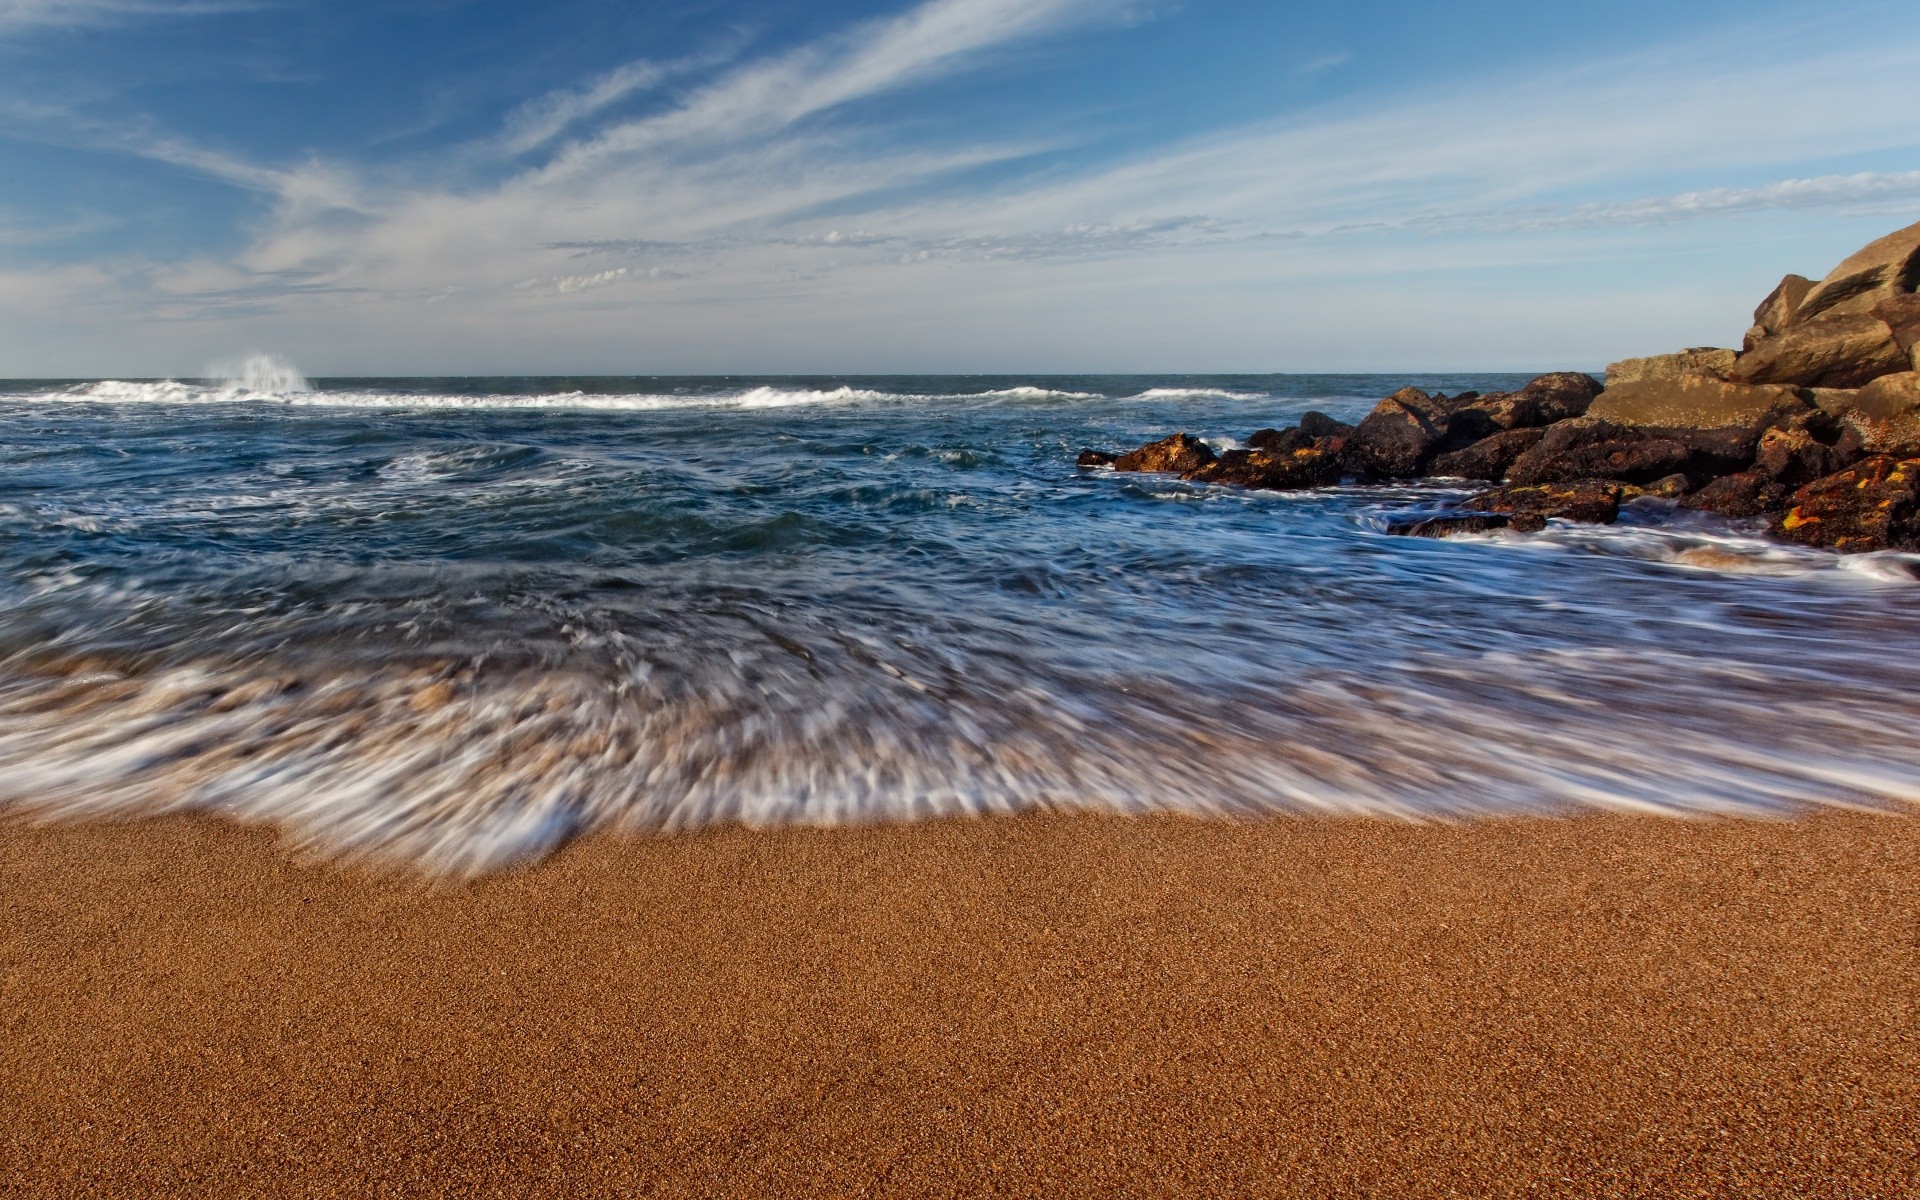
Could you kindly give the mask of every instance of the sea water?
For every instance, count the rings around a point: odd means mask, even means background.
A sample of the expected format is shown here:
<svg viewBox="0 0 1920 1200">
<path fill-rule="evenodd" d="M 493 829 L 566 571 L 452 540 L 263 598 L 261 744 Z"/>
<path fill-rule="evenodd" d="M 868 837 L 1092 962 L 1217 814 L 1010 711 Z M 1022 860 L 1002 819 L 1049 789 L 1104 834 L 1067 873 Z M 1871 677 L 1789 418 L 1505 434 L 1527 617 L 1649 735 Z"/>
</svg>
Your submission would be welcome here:
<svg viewBox="0 0 1920 1200">
<path fill-rule="evenodd" d="M 1315 408 L 1349 421 L 1403 383 L 1445 391 L 1512 389 L 1521 376 L 1401 376 L 306 379 L 260 360 L 222 380 L 0 382 L 0 805 L 66 816 L 197 810 L 274 824 L 303 846 L 466 874 L 530 858 L 583 831 L 907 820 L 1038 808 L 1455 817 L 1598 806 L 1680 814 L 1785 812 L 1808 805 L 1920 801 L 1920 587 L 1911 555 L 1838 556 L 1769 543 L 1757 527 L 1636 501 L 1617 525 L 1437 540 L 1388 536 L 1387 522 L 1466 493 L 1440 483 L 1265 493 L 1075 467 L 1080 448 L 1124 449 L 1181 430 L 1223 447 Z"/>
</svg>

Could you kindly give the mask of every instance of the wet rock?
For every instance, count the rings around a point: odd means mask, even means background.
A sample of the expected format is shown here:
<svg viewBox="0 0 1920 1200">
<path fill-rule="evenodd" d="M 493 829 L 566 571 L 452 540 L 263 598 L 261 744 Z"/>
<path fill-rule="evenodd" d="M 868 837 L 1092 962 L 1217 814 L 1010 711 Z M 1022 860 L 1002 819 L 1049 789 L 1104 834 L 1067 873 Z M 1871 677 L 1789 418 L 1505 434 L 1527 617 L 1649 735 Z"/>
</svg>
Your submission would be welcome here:
<svg viewBox="0 0 1920 1200">
<path fill-rule="evenodd" d="M 1815 286 L 1813 281 L 1796 274 L 1788 274 L 1761 303 L 1753 313 L 1754 327 L 1764 336 L 1778 332 L 1791 322 L 1808 294 Z"/>
<path fill-rule="evenodd" d="M 1601 390 L 1599 382 L 1582 373 L 1562 372 L 1539 376 L 1519 391 L 1482 396 L 1460 405 L 1460 396 L 1446 419 L 1443 451 L 1452 452 L 1501 432 L 1542 427 L 1585 414 Z"/>
<path fill-rule="evenodd" d="M 1920 550 L 1920 459 L 1875 456 L 1803 487 L 1791 494 L 1786 511 L 1771 525 L 1775 535 L 1799 543 L 1850 552 L 1890 549 Z"/>
<path fill-rule="evenodd" d="M 1794 324 L 1781 332 L 1763 340 L 1739 358 L 1733 369 L 1734 380 L 1745 383 L 1855 389 L 1881 375 L 1911 369 L 1911 355 L 1898 344 L 1888 323 L 1869 312 L 1840 313 Z"/>
<path fill-rule="evenodd" d="M 1548 519 L 1562 519 L 1582 523 L 1612 524 L 1617 518 L 1622 493 L 1618 483 L 1599 479 L 1583 479 L 1539 485 L 1510 486 L 1478 494 L 1463 502 L 1462 509 L 1511 517 L 1510 527 L 1522 532 L 1542 528 Z"/>
<path fill-rule="evenodd" d="M 1746 517 L 1777 511 L 1783 506 L 1790 491 L 1788 487 L 1760 470 L 1751 470 L 1714 479 L 1679 501 L 1682 506 L 1730 517 Z"/>
<path fill-rule="evenodd" d="M 1920 281 L 1920 222 L 1880 238 L 1849 257 L 1811 288 L 1779 329 L 1792 329 L 1826 316 L 1866 314 L 1882 301 L 1894 295 L 1914 292 Z"/>
<path fill-rule="evenodd" d="M 1336 437 L 1350 437 L 1355 432 L 1355 427 L 1339 421 L 1321 412 L 1311 410 L 1302 416 L 1299 426 L 1300 431 L 1309 437 L 1316 439 Z"/>
<path fill-rule="evenodd" d="M 1387 478 L 1407 478 L 1419 475 L 1444 435 L 1444 417 L 1451 408 L 1442 397 L 1433 397 L 1417 388 L 1407 387 L 1382 400 L 1356 428 L 1350 440 L 1352 464 L 1364 473 Z"/>
<path fill-rule="evenodd" d="M 1212 462 L 1214 458 L 1212 450 L 1198 439 L 1184 433 L 1179 433 L 1141 447 L 1117 458 L 1111 464 L 1114 470 L 1124 472 L 1186 473 L 1196 471 Z"/>
<path fill-rule="evenodd" d="M 1247 447 L 1281 453 L 1287 453 L 1314 445 L 1315 437 L 1301 428 L 1278 429 L 1267 428 L 1256 431 L 1246 439 Z"/>
<path fill-rule="evenodd" d="M 1684 442 L 1618 426 L 1590 415 L 1551 426 L 1539 443 L 1514 460 L 1505 477 L 1513 484 L 1525 486 L 1593 479 L 1646 483 L 1686 469 L 1695 460 L 1695 451 Z"/>
<path fill-rule="evenodd" d="M 1805 428 L 1769 429 L 1760 438 L 1756 453 L 1754 471 L 1790 489 L 1834 473 L 1846 465 L 1845 452 L 1823 443 Z"/>
<path fill-rule="evenodd" d="M 1609 365 L 1606 371 L 1606 389 L 1613 389 L 1624 384 L 1676 379 L 1690 374 L 1720 379 L 1728 379 L 1738 357 L 1733 350 L 1716 348 L 1691 348 L 1677 353 L 1623 360 Z"/>
<path fill-rule="evenodd" d="M 1185 473 L 1182 477 L 1195 482 L 1225 484 L 1264 490 L 1293 490 L 1330 486 L 1338 482 L 1342 473 L 1345 444 L 1343 439 L 1322 439 L 1319 443 L 1287 451 L 1272 451 L 1254 448 L 1227 451 L 1214 461 L 1198 469 Z"/>
<path fill-rule="evenodd" d="M 1841 432 L 1835 448 L 1854 457 L 1885 455 L 1899 458 L 1920 457 L 1920 409 L 1909 409 L 1884 419 L 1877 419 L 1865 412 L 1856 410 L 1842 414 L 1840 421 Z"/>
<path fill-rule="evenodd" d="M 1693 483 L 1685 473 L 1676 473 L 1661 478 L 1641 487 L 1633 489 L 1638 495 L 1662 499 L 1677 499 L 1686 495 L 1692 490 Z"/>
<path fill-rule="evenodd" d="M 1495 514 L 1450 514 L 1389 523 L 1387 531 L 1391 535 L 1434 538 L 1490 532 L 1510 528 L 1512 517 Z"/>
<path fill-rule="evenodd" d="M 1116 461 L 1116 455 L 1092 449 L 1082 449 L 1076 460 L 1076 466 L 1085 469 L 1092 469 L 1110 466 Z"/>
<path fill-rule="evenodd" d="M 1527 428 L 1496 433 L 1473 443 L 1462 449 L 1439 455 L 1431 461 L 1427 470 L 1430 475 L 1497 482 L 1505 478 L 1510 467 L 1520 456 L 1534 447 L 1547 435 L 1547 429 Z"/>
</svg>

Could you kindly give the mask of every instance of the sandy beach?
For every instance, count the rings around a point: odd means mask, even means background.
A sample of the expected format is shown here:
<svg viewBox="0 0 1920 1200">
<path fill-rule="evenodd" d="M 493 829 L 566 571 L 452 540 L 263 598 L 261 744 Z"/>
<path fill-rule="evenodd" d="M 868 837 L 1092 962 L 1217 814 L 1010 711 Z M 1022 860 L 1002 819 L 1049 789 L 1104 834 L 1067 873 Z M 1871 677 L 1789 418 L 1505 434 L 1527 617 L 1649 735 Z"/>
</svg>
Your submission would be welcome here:
<svg viewBox="0 0 1920 1200">
<path fill-rule="evenodd" d="M 868 829 L 745 831 L 582 843 L 533 868 L 457 887 L 295 860 L 268 833 L 197 818 L 63 828 L 0 822 L 0 1190 L 10 1195 L 1717 1196 L 1920 1196 L 1920 823 L 1896 817 L 1822 814 L 1791 822 L 1680 821 L 1604 816 L 1419 826 L 1373 821 L 1211 822 L 1052 815 Z"/>
</svg>

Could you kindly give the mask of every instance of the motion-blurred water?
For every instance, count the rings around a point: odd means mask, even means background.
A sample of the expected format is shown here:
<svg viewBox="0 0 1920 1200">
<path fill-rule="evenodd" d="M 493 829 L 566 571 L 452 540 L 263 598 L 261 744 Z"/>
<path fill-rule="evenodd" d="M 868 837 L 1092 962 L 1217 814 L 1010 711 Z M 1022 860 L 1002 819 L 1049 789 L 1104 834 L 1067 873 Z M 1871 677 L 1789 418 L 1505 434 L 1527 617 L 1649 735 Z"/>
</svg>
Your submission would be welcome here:
<svg viewBox="0 0 1920 1200">
<path fill-rule="evenodd" d="M 1043 806 L 1469 814 L 1590 804 L 1682 811 L 1773 811 L 1800 803 L 1920 800 L 1920 588 L 1900 555 L 1841 558 L 1768 544 L 1749 529 L 1640 502 L 1618 527 L 1443 541 L 1386 537 L 1383 519 L 1453 494 L 1436 486 L 1264 494 L 1074 468 L 1081 447 L 1126 448 L 1179 429 L 1226 442 L 1317 408 L 1350 421 L 1402 383 L 1449 391 L 1518 386 L 1516 377 L 1224 377 L 319 380 L 259 365 L 224 382 L 0 382 L 0 802 L 67 814 L 203 809 L 274 822 L 313 846 L 470 873 L 535 854 L 586 828 L 893 819 Z"/>
</svg>

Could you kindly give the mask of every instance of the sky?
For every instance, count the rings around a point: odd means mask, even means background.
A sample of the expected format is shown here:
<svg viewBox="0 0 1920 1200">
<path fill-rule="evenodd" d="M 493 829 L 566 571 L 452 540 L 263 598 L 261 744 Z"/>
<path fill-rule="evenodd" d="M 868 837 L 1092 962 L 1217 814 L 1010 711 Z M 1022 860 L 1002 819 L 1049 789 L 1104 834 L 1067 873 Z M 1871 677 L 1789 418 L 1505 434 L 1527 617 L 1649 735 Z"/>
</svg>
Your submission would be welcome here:
<svg viewBox="0 0 1920 1200">
<path fill-rule="evenodd" d="M 1817 277 L 1867 240 L 1920 219 L 1920 25 L 1902 3 L 1616 0 L 1606 3 L 1218 0 L 518 0 L 0 0 L 0 377 L 187 376 L 253 352 L 280 354 L 311 375 L 1548 370 L 1695 345 L 1737 345 L 1756 302 L 1789 270 Z"/>
</svg>

